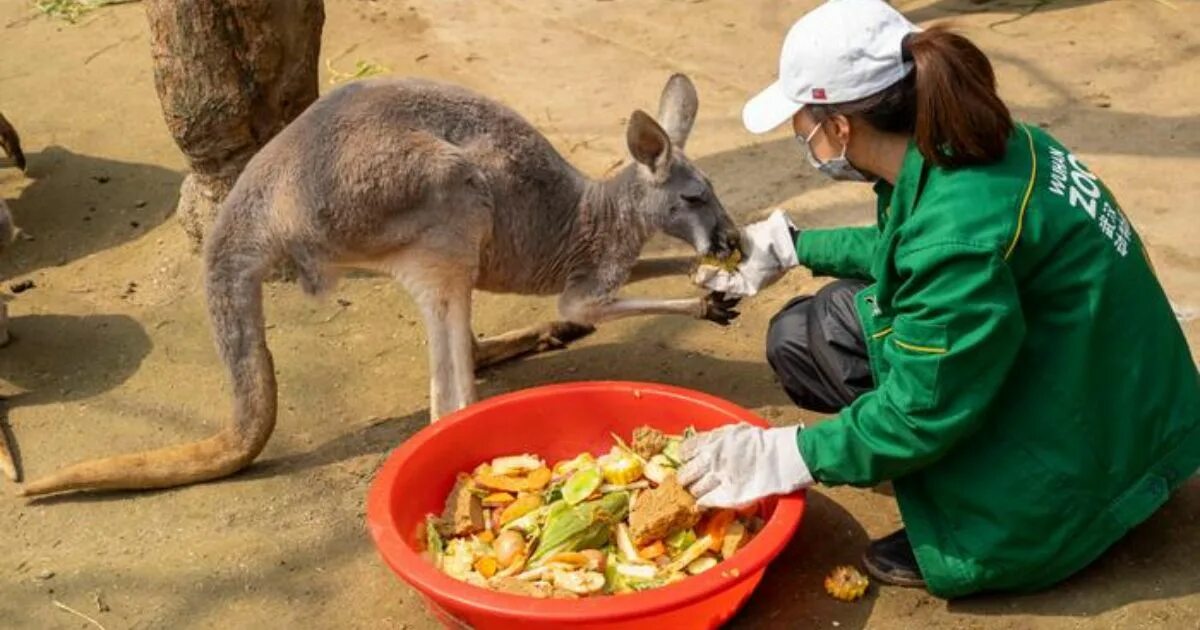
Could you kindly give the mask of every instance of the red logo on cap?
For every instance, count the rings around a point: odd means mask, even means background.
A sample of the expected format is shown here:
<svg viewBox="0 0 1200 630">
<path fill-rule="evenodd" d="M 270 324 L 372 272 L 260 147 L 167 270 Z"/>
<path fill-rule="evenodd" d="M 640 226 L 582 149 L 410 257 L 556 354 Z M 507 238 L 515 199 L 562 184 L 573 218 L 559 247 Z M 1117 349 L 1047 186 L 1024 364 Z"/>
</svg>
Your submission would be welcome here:
<svg viewBox="0 0 1200 630">
<path fill-rule="evenodd" d="M 812 98 L 815 100 L 826 100 L 827 98 L 826 93 L 824 88 L 812 88 Z"/>
</svg>

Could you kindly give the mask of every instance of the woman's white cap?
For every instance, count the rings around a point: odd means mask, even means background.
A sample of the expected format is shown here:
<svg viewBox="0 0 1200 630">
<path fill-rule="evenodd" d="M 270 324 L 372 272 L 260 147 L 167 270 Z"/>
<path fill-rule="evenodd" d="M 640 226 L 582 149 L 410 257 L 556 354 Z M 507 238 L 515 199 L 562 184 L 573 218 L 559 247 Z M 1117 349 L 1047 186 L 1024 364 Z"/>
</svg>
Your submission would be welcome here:
<svg viewBox="0 0 1200 630">
<path fill-rule="evenodd" d="M 753 133 L 765 133 L 783 124 L 807 104 L 833 104 L 853 101 L 873 95 L 903 79 L 911 71 L 913 63 L 902 58 L 902 41 L 906 35 L 921 30 L 883 0 L 829 0 L 799 19 L 789 30 L 781 50 L 779 79 L 746 103 L 743 112 L 744 126 Z"/>
</svg>

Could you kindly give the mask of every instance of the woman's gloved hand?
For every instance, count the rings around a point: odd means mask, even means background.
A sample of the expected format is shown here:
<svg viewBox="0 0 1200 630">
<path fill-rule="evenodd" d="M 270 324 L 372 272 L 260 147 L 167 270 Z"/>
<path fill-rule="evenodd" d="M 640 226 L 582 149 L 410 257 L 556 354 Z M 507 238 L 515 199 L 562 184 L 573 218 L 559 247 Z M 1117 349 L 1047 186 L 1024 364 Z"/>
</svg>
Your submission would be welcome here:
<svg viewBox="0 0 1200 630">
<path fill-rule="evenodd" d="M 765 220 L 748 225 L 742 230 L 741 243 L 744 258 L 735 271 L 730 271 L 711 265 L 701 265 L 692 277 L 694 283 L 710 290 L 738 297 L 751 296 L 777 280 L 788 270 L 798 265 L 795 240 L 797 229 L 782 209 L 777 209 Z"/>
<path fill-rule="evenodd" d="M 772 495 L 787 494 L 812 485 L 813 478 L 801 455 L 797 438 L 798 426 L 765 429 L 743 423 L 724 427 L 686 439 L 681 448 L 682 465 L 677 480 L 696 497 L 698 505 L 707 508 L 736 508 Z"/>
</svg>

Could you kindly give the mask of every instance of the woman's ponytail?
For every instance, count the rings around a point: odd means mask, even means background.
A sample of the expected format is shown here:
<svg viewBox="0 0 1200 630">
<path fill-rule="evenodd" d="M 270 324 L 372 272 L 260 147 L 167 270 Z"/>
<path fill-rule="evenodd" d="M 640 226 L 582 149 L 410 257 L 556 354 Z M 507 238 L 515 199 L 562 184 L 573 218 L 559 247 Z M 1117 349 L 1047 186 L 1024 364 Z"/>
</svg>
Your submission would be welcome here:
<svg viewBox="0 0 1200 630">
<path fill-rule="evenodd" d="M 997 93 L 993 68 L 984 53 L 966 38 L 936 26 L 909 36 L 904 43 L 915 64 L 915 118 L 913 132 L 917 146 L 925 157 L 941 167 L 955 167 L 995 162 L 1003 157 L 1013 124 L 1010 112 Z"/>
</svg>

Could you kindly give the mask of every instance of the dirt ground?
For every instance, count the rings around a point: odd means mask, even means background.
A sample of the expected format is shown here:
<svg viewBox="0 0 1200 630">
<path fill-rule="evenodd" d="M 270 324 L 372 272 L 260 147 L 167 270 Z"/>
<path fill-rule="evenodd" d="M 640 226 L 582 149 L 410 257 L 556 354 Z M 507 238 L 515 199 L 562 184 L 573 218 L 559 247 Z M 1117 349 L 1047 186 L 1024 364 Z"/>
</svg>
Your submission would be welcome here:
<svg viewBox="0 0 1200 630">
<path fill-rule="evenodd" d="M 311 301 L 289 284 L 268 288 L 269 335 L 279 372 L 280 414 L 275 436 L 252 469 L 225 481 L 163 492 L 24 501 L 0 490 L 0 628 L 70 628 L 90 625 L 53 604 L 57 601 L 92 616 L 107 628 L 246 627 L 434 628 L 415 594 L 393 577 L 376 556 L 363 525 L 365 489 L 387 452 L 428 422 L 424 336 L 412 302 L 384 278 L 347 279 L 325 301 Z M 25 0 L 1 2 L 0 108 L 22 134 L 30 159 L 29 174 L 0 171 L 0 190 L 29 236 L 0 258 L 4 286 L 31 279 L 35 288 L 8 297 L 15 343 L 0 351 L 0 387 L 27 476 L 36 478 L 72 461 L 202 437 L 215 430 L 227 412 L 227 389 L 204 316 L 198 264 L 170 213 L 185 164 L 165 128 L 155 93 L 143 9 L 134 3 L 93 12 L 75 26 L 42 17 Z M 365 60 L 392 73 L 448 78 L 502 99 L 522 112 L 583 170 L 601 175 L 625 155 L 623 122 L 633 108 L 652 109 L 670 71 L 687 71 L 698 84 L 702 110 L 688 153 L 711 175 L 728 209 L 747 222 L 782 204 L 805 226 L 859 223 L 870 219 L 868 187 L 830 184 L 806 165 L 790 136 L 752 137 L 740 127 L 740 105 L 774 75 L 779 42 L 789 23 L 817 1 L 328 0 L 321 83 Z M 1187 0 L 921 0 L 896 3 L 919 23 L 951 17 L 990 54 L 998 70 L 1003 94 L 1021 118 L 1044 125 L 1084 157 L 1116 192 L 1149 247 L 1165 287 L 1178 304 L 1200 308 L 1200 226 L 1195 199 L 1200 190 L 1200 109 L 1195 82 L 1200 72 L 1200 4 Z M 1200 627 L 1200 480 L 1194 478 L 1165 508 L 1088 570 L 1048 593 L 947 603 L 910 590 L 876 589 L 861 603 L 839 604 L 821 593 L 820 577 L 836 563 L 855 561 L 867 541 L 900 524 L 893 500 L 884 493 L 849 489 L 816 489 L 801 533 L 774 567 L 734 627 L 951 628 Z M 664 317 L 617 322 L 568 350 L 514 363 L 482 376 L 483 396 L 554 381 L 615 378 L 661 381 L 714 392 L 784 424 L 802 419 L 773 381 L 761 354 L 767 319 L 791 296 L 819 285 L 802 271 L 750 302 L 730 329 Z M 491 334 L 554 315 L 552 300 L 480 294 L 476 302 L 476 331 Z M 684 278 L 663 278 L 630 286 L 631 295 L 694 295 Z M 1186 324 L 1194 352 L 1200 349 L 1200 321 Z M 663 241 L 652 245 L 655 253 L 684 250 Z"/>
</svg>

